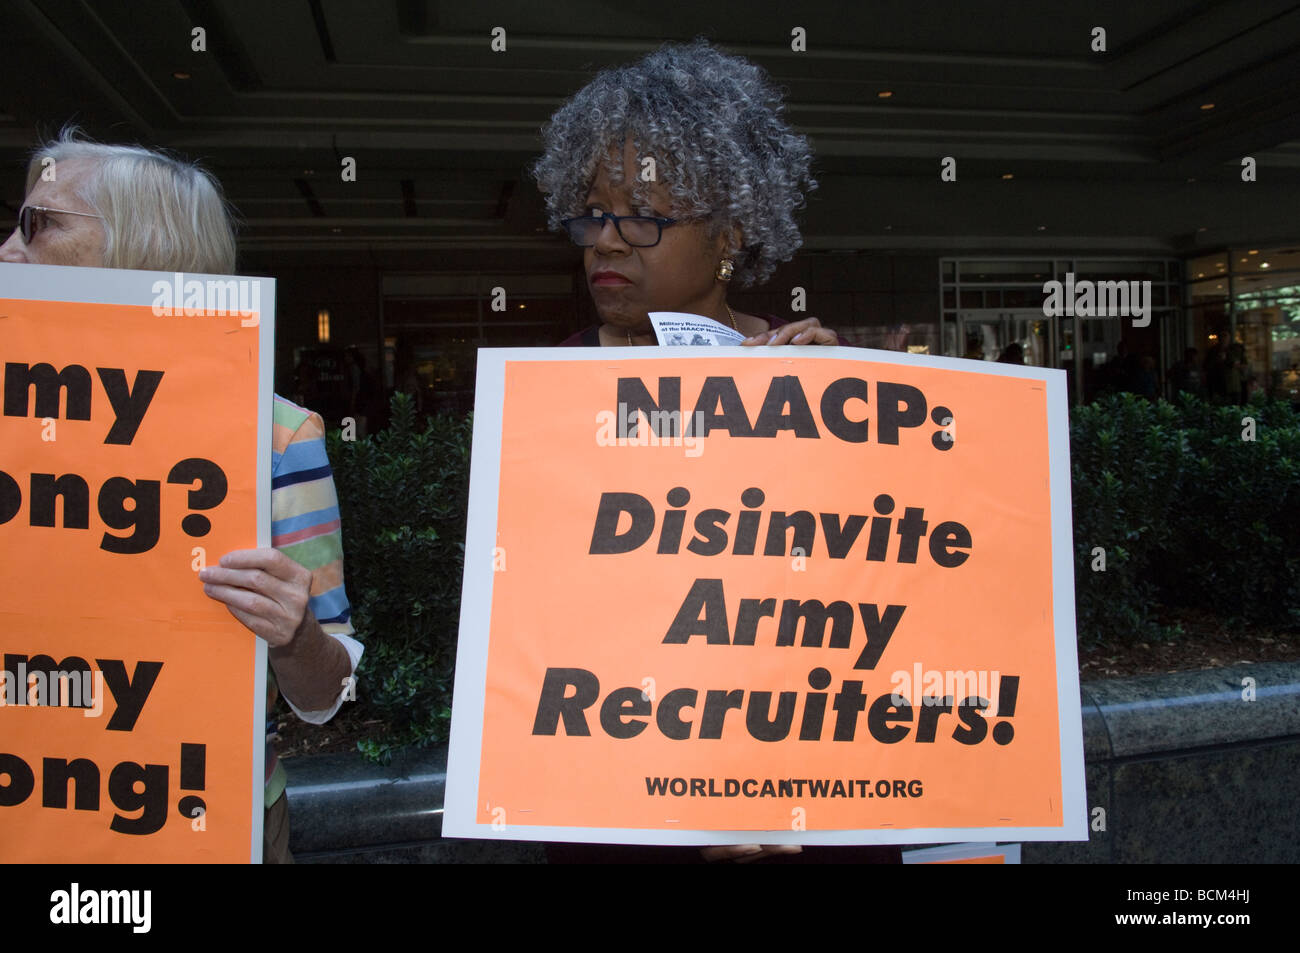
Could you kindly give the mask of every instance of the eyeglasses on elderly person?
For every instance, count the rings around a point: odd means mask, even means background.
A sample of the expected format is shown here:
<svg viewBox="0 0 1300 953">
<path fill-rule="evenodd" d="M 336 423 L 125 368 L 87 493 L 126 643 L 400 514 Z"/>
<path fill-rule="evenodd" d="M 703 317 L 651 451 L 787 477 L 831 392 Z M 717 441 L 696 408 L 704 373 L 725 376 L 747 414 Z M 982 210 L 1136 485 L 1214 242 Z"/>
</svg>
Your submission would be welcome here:
<svg viewBox="0 0 1300 953">
<path fill-rule="evenodd" d="M 20 210 L 17 227 L 25 243 L 30 245 L 39 233 L 49 225 L 48 216 L 52 214 L 62 214 L 103 219 L 104 215 L 32 205 L 27 205 Z"/>
<path fill-rule="evenodd" d="M 661 241 L 663 228 L 676 224 L 680 220 L 672 218 L 636 215 L 620 216 L 592 208 L 591 214 L 567 219 L 560 222 L 576 245 L 583 247 L 594 247 L 607 220 L 613 223 L 620 237 L 627 244 L 634 247 L 654 247 Z"/>
</svg>

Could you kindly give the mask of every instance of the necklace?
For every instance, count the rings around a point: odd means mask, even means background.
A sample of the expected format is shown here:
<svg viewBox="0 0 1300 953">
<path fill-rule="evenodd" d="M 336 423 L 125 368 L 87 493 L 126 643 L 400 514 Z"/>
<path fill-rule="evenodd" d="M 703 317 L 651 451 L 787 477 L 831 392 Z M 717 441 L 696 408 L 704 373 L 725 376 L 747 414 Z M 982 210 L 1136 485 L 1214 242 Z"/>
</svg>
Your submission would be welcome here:
<svg viewBox="0 0 1300 953">
<path fill-rule="evenodd" d="M 724 302 L 724 306 L 726 309 L 734 330 L 739 331 L 735 315 L 729 305 Z M 634 346 L 630 329 L 625 329 L 627 337 L 627 342 L 629 346 Z"/>
</svg>

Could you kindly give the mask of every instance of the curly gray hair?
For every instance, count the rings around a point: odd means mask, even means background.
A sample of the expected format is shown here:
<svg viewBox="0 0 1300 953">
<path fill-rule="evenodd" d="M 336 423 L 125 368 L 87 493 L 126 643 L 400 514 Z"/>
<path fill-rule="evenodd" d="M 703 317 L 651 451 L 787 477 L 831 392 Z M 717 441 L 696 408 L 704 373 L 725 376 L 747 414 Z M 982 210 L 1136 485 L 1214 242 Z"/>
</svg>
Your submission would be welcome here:
<svg viewBox="0 0 1300 953">
<path fill-rule="evenodd" d="M 654 157 L 657 177 L 668 187 L 675 205 L 670 214 L 683 220 L 709 220 L 711 236 L 738 224 L 744 245 L 737 252 L 734 280 L 742 287 L 765 281 L 779 263 L 790 259 L 803 242 L 793 212 L 804 205 L 804 193 L 818 186 L 810 173 L 812 154 L 808 140 L 784 122 L 782 98 L 761 67 L 739 57 L 724 55 L 701 39 L 687 45 L 666 45 L 631 65 L 605 69 L 555 113 L 543 130 L 544 152 L 531 171 L 546 199 L 549 226 L 557 230 L 562 219 L 581 215 L 599 162 L 614 183 L 622 182 L 622 144 L 630 138 L 640 167 L 642 156 Z M 642 206 L 648 203 L 648 184 L 638 180 L 632 192 Z"/>
</svg>

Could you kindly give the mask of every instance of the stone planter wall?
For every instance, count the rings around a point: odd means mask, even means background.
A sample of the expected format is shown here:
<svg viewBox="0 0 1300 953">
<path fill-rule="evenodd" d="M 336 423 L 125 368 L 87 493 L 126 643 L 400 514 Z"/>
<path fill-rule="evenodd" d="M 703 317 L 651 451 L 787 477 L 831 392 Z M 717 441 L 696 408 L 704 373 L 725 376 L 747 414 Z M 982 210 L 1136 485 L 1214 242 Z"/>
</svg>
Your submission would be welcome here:
<svg viewBox="0 0 1300 953">
<path fill-rule="evenodd" d="M 1085 682 L 1081 687 L 1088 805 L 1093 829 L 1087 842 L 1025 842 L 1022 849 L 1023 863 L 1298 863 L 1300 858 L 1300 663 L 1260 663 L 1182 674 Z M 545 862 L 539 845 L 521 842 L 442 840 L 440 833 L 447 750 L 416 752 L 386 768 L 369 765 L 356 755 L 329 755 L 287 760 L 293 850 L 299 862 L 405 862 L 420 863 Z"/>
</svg>

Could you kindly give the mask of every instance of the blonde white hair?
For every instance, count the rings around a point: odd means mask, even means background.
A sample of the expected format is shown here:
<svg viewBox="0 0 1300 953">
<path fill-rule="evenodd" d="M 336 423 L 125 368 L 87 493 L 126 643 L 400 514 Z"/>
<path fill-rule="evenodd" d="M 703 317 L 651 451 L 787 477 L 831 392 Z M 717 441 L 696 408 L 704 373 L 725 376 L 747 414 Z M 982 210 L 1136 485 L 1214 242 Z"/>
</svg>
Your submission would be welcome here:
<svg viewBox="0 0 1300 953">
<path fill-rule="evenodd" d="M 65 127 L 58 136 L 37 148 L 28 167 L 27 190 L 29 194 L 52 160 L 56 177 L 60 163 L 76 160 L 91 160 L 88 173 L 78 185 L 77 193 L 103 220 L 105 236 L 104 267 L 214 274 L 234 274 L 236 263 L 236 246 L 233 220 L 217 179 L 197 164 L 140 146 L 101 144 L 83 137 L 75 127 Z"/>
</svg>

